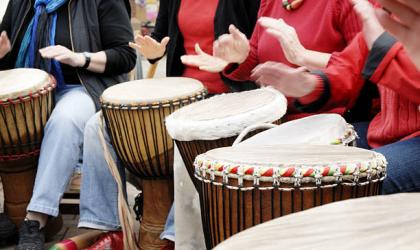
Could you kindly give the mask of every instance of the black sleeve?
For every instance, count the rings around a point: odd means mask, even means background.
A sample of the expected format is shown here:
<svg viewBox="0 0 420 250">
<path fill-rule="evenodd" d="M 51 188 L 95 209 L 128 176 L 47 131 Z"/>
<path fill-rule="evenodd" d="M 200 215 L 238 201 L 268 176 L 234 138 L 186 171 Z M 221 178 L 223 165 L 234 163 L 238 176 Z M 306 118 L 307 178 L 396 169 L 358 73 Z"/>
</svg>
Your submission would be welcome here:
<svg viewBox="0 0 420 250">
<path fill-rule="evenodd" d="M 111 75 L 117 75 L 127 73 L 135 67 L 136 61 L 136 54 L 134 50 L 129 47 L 128 43 L 133 40 L 133 33 L 130 21 L 124 1 L 118 0 L 102 0 L 99 6 L 98 11 L 102 43 L 107 57 L 107 61 L 104 74 Z"/>
<path fill-rule="evenodd" d="M 394 45 L 397 41 L 397 40 L 388 33 L 384 32 L 374 43 L 371 50 L 370 51 L 364 68 L 362 72 L 362 76 L 366 79 L 370 79 L 389 51 Z"/>
<path fill-rule="evenodd" d="M 2 21 L 0 25 L 0 34 L 2 31 L 6 31 L 10 37 L 11 25 L 11 6 L 12 1 L 9 1 L 8 6 L 4 15 Z"/>
<path fill-rule="evenodd" d="M 252 35 L 254 28 L 258 18 L 258 13 L 260 6 L 260 0 L 246 0 L 247 12 L 248 19 L 250 24 L 251 24 L 252 29 L 250 30 L 250 34 L 247 34 L 247 37 L 250 39 Z"/>
<path fill-rule="evenodd" d="M 151 35 L 152 38 L 159 42 L 165 37 L 168 36 L 169 18 L 169 0 L 160 0 L 159 3 L 159 8 L 158 15 L 156 21 L 154 30 Z"/>
</svg>

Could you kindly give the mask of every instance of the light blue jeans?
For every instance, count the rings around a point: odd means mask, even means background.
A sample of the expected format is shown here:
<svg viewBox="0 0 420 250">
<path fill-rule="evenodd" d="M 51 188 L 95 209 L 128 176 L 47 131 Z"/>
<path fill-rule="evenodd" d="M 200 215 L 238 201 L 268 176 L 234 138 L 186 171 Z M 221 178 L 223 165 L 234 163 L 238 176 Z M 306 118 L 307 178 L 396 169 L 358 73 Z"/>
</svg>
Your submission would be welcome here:
<svg viewBox="0 0 420 250">
<path fill-rule="evenodd" d="M 117 185 L 110 171 L 106 162 L 102 145 L 100 141 L 98 132 L 101 128 L 100 124 L 101 120 L 101 116 L 99 112 L 89 120 L 85 128 L 83 164 L 82 171 L 82 178 L 80 208 L 80 216 L 79 227 L 100 229 L 110 231 L 119 230 L 120 226 L 118 214 L 118 192 Z M 111 145 L 110 139 L 105 129 L 103 129 L 105 140 L 108 148 L 114 160 L 118 159 Z M 116 164 L 119 166 L 119 171 L 124 184 L 125 182 L 125 173 L 120 164 Z"/>
<path fill-rule="evenodd" d="M 62 89 L 56 91 L 55 107 L 44 129 L 44 137 L 42 143 L 36 178 L 32 197 L 27 210 L 37 212 L 53 216 L 57 216 L 59 212 L 59 203 L 77 166 L 81 161 L 84 136 L 84 129 L 87 122 L 95 113 L 95 108 L 94 103 L 82 85 L 68 85 Z"/>
</svg>

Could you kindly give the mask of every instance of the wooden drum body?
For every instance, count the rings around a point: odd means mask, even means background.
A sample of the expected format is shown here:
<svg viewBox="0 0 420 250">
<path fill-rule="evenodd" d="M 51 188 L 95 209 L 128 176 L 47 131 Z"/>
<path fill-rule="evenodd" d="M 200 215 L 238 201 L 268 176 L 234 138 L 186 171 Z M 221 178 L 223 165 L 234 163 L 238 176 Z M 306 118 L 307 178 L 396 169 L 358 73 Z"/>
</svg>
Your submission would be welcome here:
<svg viewBox="0 0 420 250">
<path fill-rule="evenodd" d="M 0 71 L 0 174 L 3 185 L 5 200 L 5 211 L 14 222 L 19 225 L 26 213 L 26 207 L 31 197 L 36 173 L 36 169 L 43 135 L 43 130 L 52 111 L 54 103 L 53 94 L 53 90 L 55 87 L 55 80 L 46 73 L 40 70 L 32 69 L 13 69 L 15 70 Z"/>
<path fill-rule="evenodd" d="M 202 214 L 207 248 L 212 248 L 229 237 L 248 228 L 272 219 L 335 201 L 375 195 L 379 193 L 381 181 L 386 177 L 386 161 L 383 156 L 374 152 L 353 147 L 310 145 L 277 145 L 252 147 L 248 146 L 221 148 L 210 151 L 197 157 L 195 164 L 195 174 L 201 185 Z"/>
<path fill-rule="evenodd" d="M 173 201 L 173 140 L 168 136 L 165 124 L 165 118 L 177 109 L 185 105 L 195 102 L 204 98 L 206 91 L 201 82 L 188 78 L 178 77 L 174 78 L 148 79 L 124 83 L 108 88 L 101 97 L 102 111 L 115 149 L 121 161 L 130 172 L 142 179 L 143 199 L 143 214 L 140 229 L 140 248 L 145 249 L 159 249 L 164 245 L 159 236 L 164 227 L 166 219 Z"/>
<path fill-rule="evenodd" d="M 191 179 L 198 189 L 194 174 L 194 161 L 197 155 L 204 153 L 211 149 L 230 146 L 232 145 L 238 135 L 246 128 L 257 123 L 279 123 L 287 108 L 287 102 L 284 96 L 279 92 L 270 88 L 266 88 L 243 92 L 218 95 L 213 97 L 193 104 L 183 108 L 175 112 L 166 119 L 166 124 L 170 135 L 175 140 L 180 153 Z"/>
</svg>

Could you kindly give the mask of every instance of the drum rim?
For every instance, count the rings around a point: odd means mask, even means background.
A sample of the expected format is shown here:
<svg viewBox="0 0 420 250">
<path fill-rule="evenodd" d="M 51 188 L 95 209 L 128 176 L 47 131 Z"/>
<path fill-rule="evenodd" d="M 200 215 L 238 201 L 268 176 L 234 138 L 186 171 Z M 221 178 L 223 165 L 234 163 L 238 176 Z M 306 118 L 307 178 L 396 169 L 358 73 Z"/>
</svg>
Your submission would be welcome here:
<svg viewBox="0 0 420 250">
<path fill-rule="evenodd" d="M 341 182 L 344 180 L 358 182 L 360 178 L 367 178 L 370 182 L 375 175 L 381 181 L 386 175 L 387 161 L 383 155 L 373 151 L 368 151 L 372 154 L 369 160 L 340 161 L 329 163 L 319 164 L 297 164 L 293 163 L 289 164 L 272 165 L 255 163 L 241 162 L 235 162 L 227 160 L 213 159 L 208 159 L 206 153 L 197 156 L 194 163 L 195 171 L 195 177 L 204 182 L 209 181 L 216 184 L 215 179 L 216 176 L 223 177 L 223 183 L 219 183 L 220 185 L 227 184 L 229 178 L 240 180 L 241 179 L 266 182 L 273 182 L 273 184 L 287 183 L 288 184 L 292 183 L 297 184 L 313 182 L 320 184 L 323 182 Z"/>
<path fill-rule="evenodd" d="M 11 98 L 0 99 L 0 106 L 7 106 L 22 103 L 27 102 L 31 100 L 47 94 L 52 92 L 56 87 L 56 81 L 54 77 L 50 75 L 48 75 L 48 77 L 49 81 L 45 83 L 42 87 L 35 91 L 29 91 L 27 94 L 18 96 L 19 97 Z"/>
<path fill-rule="evenodd" d="M 176 106 L 182 106 L 189 103 L 204 99 L 207 94 L 207 89 L 203 88 L 203 89 L 191 95 L 181 96 L 175 99 L 162 101 L 137 103 L 129 104 L 118 104 L 104 101 L 102 97 L 100 99 L 102 109 L 123 110 L 142 110 L 157 109 Z"/>
<path fill-rule="evenodd" d="M 207 90 L 203 84 L 203 83 L 198 80 L 192 78 L 184 77 L 168 77 L 164 78 L 156 78 L 142 79 L 131 81 L 123 82 L 109 87 L 101 94 L 100 99 L 101 106 L 106 105 L 113 107 L 114 106 L 132 107 L 141 106 L 157 106 L 161 104 L 166 104 L 172 101 L 182 100 L 190 98 L 190 97 L 199 95 L 205 91 L 207 94 Z M 177 96 L 167 97 L 167 99 L 153 100 L 149 100 L 145 101 L 139 100 L 133 101 L 130 103 L 121 103 L 126 101 L 124 100 L 106 100 L 109 99 L 115 99 L 113 98 L 105 98 L 104 96 L 106 92 L 115 87 L 123 86 L 125 84 L 132 84 L 136 82 L 153 81 L 163 80 L 161 79 L 168 79 L 181 81 L 182 80 L 188 80 L 192 83 L 196 84 L 197 88 L 193 91 L 188 91 L 190 92 L 184 91 L 186 92 Z"/>
<path fill-rule="evenodd" d="M 274 100 L 246 113 L 242 113 L 227 117 L 219 118 L 211 120 L 190 120 L 174 118 L 182 109 L 176 111 L 166 118 L 166 125 L 169 135 L 175 140 L 183 141 L 206 140 L 215 140 L 239 135 L 246 127 L 258 123 L 272 123 L 280 119 L 285 115 L 287 108 L 287 101 L 284 95 L 274 89 L 268 87 L 237 93 L 238 92 L 225 94 L 225 96 L 232 94 L 238 94 L 255 91 L 266 91 L 274 94 Z M 206 100 L 211 100 L 213 97 Z M 197 105 L 198 102 L 193 104 Z"/>
</svg>

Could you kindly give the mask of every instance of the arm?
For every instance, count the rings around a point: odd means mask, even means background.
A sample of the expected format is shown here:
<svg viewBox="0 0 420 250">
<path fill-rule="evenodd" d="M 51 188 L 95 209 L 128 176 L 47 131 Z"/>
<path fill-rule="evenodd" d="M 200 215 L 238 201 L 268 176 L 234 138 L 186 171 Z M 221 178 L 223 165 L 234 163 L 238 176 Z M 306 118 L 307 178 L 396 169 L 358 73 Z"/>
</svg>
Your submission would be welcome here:
<svg viewBox="0 0 420 250">
<path fill-rule="evenodd" d="M 409 57 L 408 54 L 401 44 L 397 42 L 395 38 L 391 37 L 388 33 L 384 33 L 376 40 L 370 52 L 365 66 L 363 70 L 363 77 L 379 85 L 382 85 L 393 90 L 402 96 L 417 104 L 420 104 L 420 73 Z"/>
<path fill-rule="evenodd" d="M 116 75 L 129 72 L 135 66 L 136 56 L 135 51 L 128 46 L 129 42 L 133 37 L 131 26 L 125 6 L 122 1 L 102 0 L 98 7 L 98 13 L 103 50 L 91 54 L 91 61 L 87 70 L 96 73 L 101 73 L 109 75 Z M 82 67 L 86 61 L 83 53 L 76 53 L 62 46 L 58 45 L 44 48 L 39 51 L 44 58 L 50 58 L 73 67 Z"/>
<path fill-rule="evenodd" d="M 262 27 L 257 23 L 252 34 L 251 38 L 249 43 L 250 49 L 248 56 L 244 62 L 240 64 L 232 63 L 227 66 L 222 72 L 224 76 L 234 81 L 246 81 L 250 80 L 251 72 L 258 64 L 258 55 L 257 57 L 258 46 L 259 34 Z M 258 12 L 257 17 L 262 17 L 268 7 L 268 0 L 261 0 L 260 7 Z"/>
</svg>

